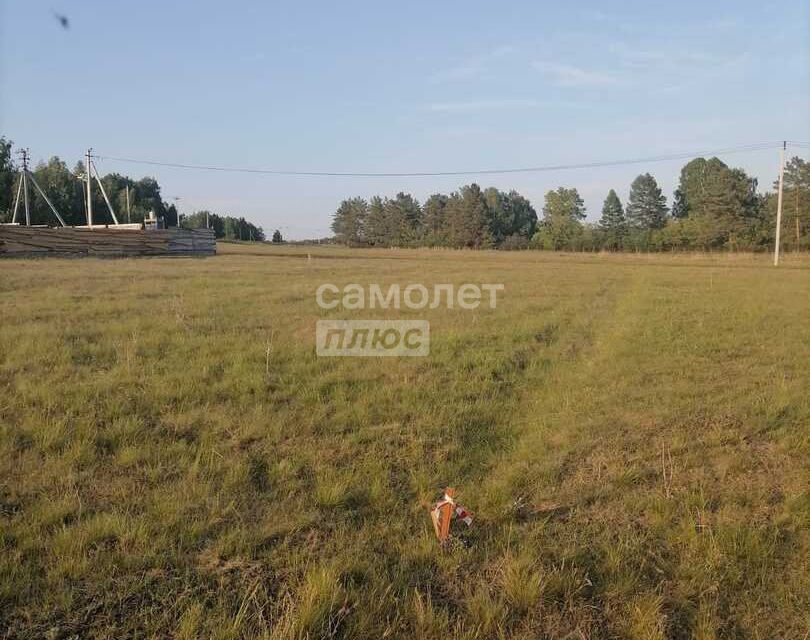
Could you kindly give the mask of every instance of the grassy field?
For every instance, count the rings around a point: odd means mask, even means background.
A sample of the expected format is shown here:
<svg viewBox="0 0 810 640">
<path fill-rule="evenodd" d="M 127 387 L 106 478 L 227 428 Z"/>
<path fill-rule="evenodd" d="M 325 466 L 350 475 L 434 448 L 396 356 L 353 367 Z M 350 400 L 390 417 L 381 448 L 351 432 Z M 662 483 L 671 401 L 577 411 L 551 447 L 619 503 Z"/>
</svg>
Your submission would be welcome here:
<svg viewBox="0 0 810 640">
<path fill-rule="evenodd" d="M 42 260 L 0 262 L 0 638 L 699 638 L 807 638 L 810 627 L 810 258 L 788 257 L 776 271 L 765 256 L 606 256 L 570 254 L 276 248 L 226 245 L 211 259 Z M 314 290 L 324 284 L 505 283 L 496 308 L 381 311 L 320 310 Z M 431 356 L 424 358 L 317 358 L 314 351 L 315 322 L 343 318 L 424 318 L 431 322 Z M 427 508 L 449 483 L 477 518 L 444 550 L 434 538 Z"/>
</svg>

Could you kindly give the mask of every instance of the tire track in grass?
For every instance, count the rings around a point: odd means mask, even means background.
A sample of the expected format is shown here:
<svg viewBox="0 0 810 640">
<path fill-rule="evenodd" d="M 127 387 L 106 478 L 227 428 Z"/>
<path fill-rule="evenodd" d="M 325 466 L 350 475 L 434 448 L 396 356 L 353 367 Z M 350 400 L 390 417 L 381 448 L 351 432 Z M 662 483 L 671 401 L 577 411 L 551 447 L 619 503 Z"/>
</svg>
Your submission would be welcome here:
<svg viewBox="0 0 810 640">
<path fill-rule="evenodd" d="M 580 369 L 589 359 L 598 343 L 598 331 L 614 314 L 617 302 L 622 297 L 627 286 L 627 274 L 614 274 L 596 286 L 589 297 L 572 297 L 541 323 L 529 323 L 523 332 L 529 342 L 518 347 L 511 356 L 502 359 L 502 367 L 519 371 L 509 408 L 503 413 L 500 425 L 509 424 L 509 433 L 496 451 L 485 445 L 475 455 L 475 460 L 455 464 L 451 471 L 460 479 L 465 503 L 477 511 L 477 519 L 471 530 L 463 532 L 448 555 L 434 547 L 431 561 L 419 575 L 418 592 L 421 598 L 429 598 L 434 608 L 451 622 L 459 637 L 486 637 L 495 619 L 502 628 L 517 632 L 524 615 L 491 618 L 476 609 L 478 600 L 484 598 L 482 606 L 504 611 L 522 609 L 524 598 L 517 594 L 524 579 L 533 582 L 520 565 L 510 568 L 504 563 L 510 544 L 522 544 L 513 536 L 517 513 L 511 483 L 503 480 L 520 476 L 522 460 L 515 464 L 515 455 L 522 451 L 535 422 L 536 396 L 552 394 L 569 376 L 566 371 Z M 517 588 L 504 595 L 499 591 L 505 570 Z M 475 618 L 481 614 L 488 618 L 479 631 L 471 632 L 480 621 Z"/>
<path fill-rule="evenodd" d="M 706 294 L 694 280 L 657 271 L 636 271 L 616 302 L 613 315 L 600 318 L 593 346 L 578 365 L 562 369 L 550 388 L 539 394 L 532 410 L 537 420 L 487 480 L 493 527 L 486 540 L 493 556 L 507 563 L 518 557 L 524 582 L 534 576 L 543 584 L 543 597 L 525 623 L 554 636 L 570 633 L 632 637 L 689 637 L 699 635 L 765 633 L 777 627 L 786 638 L 801 628 L 800 618 L 790 616 L 788 602 L 808 584 L 796 565 L 804 543 L 778 502 L 764 522 L 757 525 L 751 507 L 781 498 L 768 489 L 776 476 L 759 474 L 749 460 L 775 455 L 774 447 L 752 442 L 758 438 L 768 440 L 747 402 L 728 388 L 728 369 L 736 369 L 742 353 L 758 364 L 754 327 L 769 320 L 761 295 L 744 294 L 757 275 L 728 272 L 728 279 Z M 781 455 L 780 474 L 792 485 L 798 458 Z M 802 413 L 798 387 L 793 383 L 793 417 Z M 689 365 L 708 349 L 714 354 L 698 368 Z M 717 341 L 715 329 L 725 326 L 735 336 Z M 777 382 L 762 394 L 790 395 Z M 719 461 L 725 477 L 707 474 Z M 785 371 L 793 371 L 788 350 L 783 354 Z M 753 383 L 740 379 L 738 394 Z M 722 443 L 730 440 L 738 443 L 732 450 Z M 666 482 L 668 465 L 675 481 Z M 743 324 L 730 310 L 743 314 Z"/>
<path fill-rule="evenodd" d="M 601 285 L 582 305 L 569 305 L 533 335 L 536 346 L 529 350 L 528 357 L 546 364 L 527 368 L 530 373 L 522 382 L 521 401 L 510 417 L 516 424 L 509 446 L 493 455 L 472 479 L 472 491 L 478 496 L 479 518 L 467 540 L 465 564 L 444 588 L 455 597 L 449 611 L 461 612 L 483 597 L 493 610 L 501 611 L 498 625 L 510 636 L 531 635 L 543 632 L 558 636 L 576 632 L 597 635 L 606 628 L 594 611 L 594 602 L 588 599 L 580 609 L 577 599 L 589 596 L 588 577 L 578 565 L 563 565 L 546 574 L 540 567 L 536 525 L 545 521 L 566 519 L 571 506 L 547 489 L 560 485 L 576 466 L 576 451 L 596 447 L 591 437 L 577 429 L 561 430 L 559 426 L 569 415 L 583 412 L 591 402 L 587 379 L 600 370 L 600 363 L 609 358 L 613 334 L 632 331 L 626 318 L 633 316 L 635 304 L 644 283 L 638 271 L 624 269 Z M 563 607 L 549 607 L 543 604 L 550 594 L 559 593 L 567 602 Z M 476 624 L 462 613 L 457 620 L 462 627 Z M 470 582 L 479 584 L 473 595 L 459 585 Z"/>
</svg>

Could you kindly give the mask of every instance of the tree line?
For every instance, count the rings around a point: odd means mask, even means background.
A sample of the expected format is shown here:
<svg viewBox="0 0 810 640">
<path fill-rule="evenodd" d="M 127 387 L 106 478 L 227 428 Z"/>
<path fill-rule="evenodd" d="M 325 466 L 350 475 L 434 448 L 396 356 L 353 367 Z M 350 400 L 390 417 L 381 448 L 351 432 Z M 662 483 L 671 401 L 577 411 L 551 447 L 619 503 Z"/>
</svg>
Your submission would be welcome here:
<svg viewBox="0 0 810 640">
<path fill-rule="evenodd" d="M 503 192 L 494 188 L 482 189 L 476 184 L 469 184 L 448 195 L 434 193 L 422 205 L 409 194 L 399 193 L 393 198 L 372 197 L 369 201 L 359 198 L 344 200 L 334 215 L 332 227 L 338 241 L 351 245 L 390 246 L 438 246 L 488 248 L 498 246 L 512 246 L 519 248 L 535 235 L 538 223 L 537 213 L 527 199 L 515 191 Z"/>
<path fill-rule="evenodd" d="M 253 241 L 265 242 L 265 234 L 262 228 L 248 221 L 243 217 L 224 216 L 204 210 L 182 217 L 181 226 L 185 228 L 210 228 L 214 230 L 216 237 L 230 240 Z"/>
<path fill-rule="evenodd" d="M 168 227 L 178 226 L 179 213 L 175 204 L 164 201 L 160 186 L 154 177 L 145 177 L 138 180 L 116 173 L 108 173 L 100 178 L 120 223 L 140 223 L 152 212 Z M 87 170 L 83 162 L 77 162 L 71 171 L 63 160 L 56 156 L 29 169 L 69 227 L 83 225 L 87 222 L 85 188 L 83 180 Z M 206 219 L 219 239 L 264 241 L 263 229 L 241 218 L 201 211 L 182 218 L 180 225 L 187 228 L 206 227 Z M 14 161 L 11 142 L 0 136 L 0 222 L 11 222 L 19 178 L 19 168 Z M 32 186 L 29 190 L 31 219 L 32 224 L 56 224 L 52 212 L 40 194 Z M 95 184 L 92 194 L 94 224 L 114 224 L 101 192 Z M 21 203 L 18 219 L 23 215 Z"/>
<path fill-rule="evenodd" d="M 648 251 L 673 250 L 757 250 L 773 245 L 777 195 L 772 191 L 759 194 L 757 180 L 715 158 L 697 158 L 684 165 L 670 206 L 655 178 L 649 173 L 640 174 L 631 184 L 627 203 L 622 203 L 614 188 L 607 193 L 598 223 L 587 223 L 585 205 L 576 188 L 562 187 L 546 192 L 540 218 L 529 201 L 514 190 L 507 193 L 494 188 L 483 189 L 476 184 L 467 185 L 450 194 L 433 194 L 421 205 L 412 195 L 400 192 L 392 198 L 375 196 L 368 200 L 358 197 L 343 200 L 333 216 L 332 228 L 336 241 L 353 246 L 407 247 L 422 246 L 517 249 Z M 810 247 L 810 163 L 796 156 L 786 164 L 783 189 L 783 246 L 799 249 Z"/>
</svg>

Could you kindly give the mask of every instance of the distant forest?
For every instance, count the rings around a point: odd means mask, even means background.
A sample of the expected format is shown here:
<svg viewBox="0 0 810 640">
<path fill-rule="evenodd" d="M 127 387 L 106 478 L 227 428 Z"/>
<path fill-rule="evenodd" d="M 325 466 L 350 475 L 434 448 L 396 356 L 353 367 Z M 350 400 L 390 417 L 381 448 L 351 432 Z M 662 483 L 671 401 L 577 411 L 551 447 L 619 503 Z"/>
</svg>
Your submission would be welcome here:
<svg viewBox="0 0 810 640">
<path fill-rule="evenodd" d="M 679 184 L 669 205 L 655 178 L 649 172 L 638 176 L 630 185 L 629 200 L 623 204 L 613 188 L 606 195 L 598 223 L 587 223 L 585 205 L 576 188 L 562 187 L 546 192 L 540 218 L 529 200 L 514 191 L 505 192 L 471 183 L 448 195 L 436 193 L 421 204 L 409 194 L 399 193 L 391 199 L 375 196 L 369 200 L 359 197 L 344 200 L 334 214 L 332 226 L 336 241 L 353 246 L 407 247 L 426 246 L 515 249 L 650 251 L 673 250 L 759 250 L 772 247 L 775 237 L 776 192 L 758 193 L 757 180 L 715 158 L 696 158 L 681 168 Z M 810 249 L 810 163 L 794 156 L 785 166 L 783 193 L 782 244 L 785 249 Z"/>
<path fill-rule="evenodd" d="M 115 173 L 110 173 L 101 177 L 101 181 L 115 211 L 119 223 L 142 222 L 151 211 L 168 226 L 178 226 L 178 211 L 175 205 L 164 201 L 157 180 L 149 176 L 137 180 Z M 86 224 L 86 208 L 84 182 L 77 177 L 85 173 L 84 163 L 79 161 L 71 171 L 63 160 L 55 156 L 47 162 L 41 162 L 30 170 L 67 224 L 77 226 Z M 225 239 L 264 241 L 263 229 L 242 218 L 201 211 L 181 218 L 181 226 L 188 228 L 204 227 L 207 220 L 217 237 Z M 19 178 L 18 168 L 13 161 L 11 142 L 0 136 L 0 222 L 10 222 Z M 33 187 L 29 190 L 32 224 L 56 224 L 53 214 L 38 192 Z M 114 224 L 100 190 L 94 183 L 93 196 L 94 224 Z M 127 206 L 127 187 L 129 191 L 129 210 Z M 23 215 L 21 203 L 18 219 Z"/>
<path fill-rule="evenodd" d="M 631 183 L 628 201 L 624 204 L 612 188 L 606 195 L 598 222 L 587 222 L 585 205 L 576 188 L 562 186 L 546 193 L 540 215 L 529 200 L 517 192 L 469 184 L 450 194 L 435 193 L 421 203 L 409 194 L 400 192 L 393 197 L 351 198 L 343 201 L 334 214 L 332 226 L 336 241 L 352 246 L 409 247 L 423 246 L 516 249 L 650 251 L 673 250 L 760 250 L 772 247 L 774 241 L 777 187 L 760 194 L 757 179 L 714 158 L 697 158 L 684 165 L 670 205 L 654 177 L 645 172 Z M 150 176 L 136 180 L 114 172 L 100 178 L 121 222 L 141 222 L 151 210 L 168 226 L 178 226 L 178 211 L 175 204 L 164 201 L 158 181 Z M 782 248 L 810 250 L 810 163 L 796 156 L 787 162 L 784 174 Z M 86 224 L 82 161 L 70 170 L 65 162 L 56 156 L 31 168 L 34 175 L 68 225 Z M 241 217 L 198 211 L 181 219 L 181 226 L 191 228 L 210 226 L 218 238 L 249 241 L 265 241 L 264 230 Z M 0 222 L 10 222 L 19 173 L 13 159 L 11 142 L 0 136 Z M 30 190 L 33 224 L 54 224 L 53 216 L 40 194 Z M 113 223 L 99 189 L 93 189 L 95 223 Z"/>
</svg>

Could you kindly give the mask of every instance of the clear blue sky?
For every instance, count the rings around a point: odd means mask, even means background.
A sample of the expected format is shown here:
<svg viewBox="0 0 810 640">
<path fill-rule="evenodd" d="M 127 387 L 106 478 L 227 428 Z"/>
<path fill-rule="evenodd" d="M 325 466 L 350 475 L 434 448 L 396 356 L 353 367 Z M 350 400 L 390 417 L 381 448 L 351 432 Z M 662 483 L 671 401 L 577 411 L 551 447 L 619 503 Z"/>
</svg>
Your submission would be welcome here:
<svg viewBox="0 0 810 640">
<path fill-rule="evenodd" d="M 72 166 L 88 145 L 101 154 L 187 163 L 325 171 L 433 171 L 540 165 L 628 158 L 781 139 L 810 140 L 810 13 L 807 1 L 759 2 L 501 2 L 153 2 L 0 0 L 0 133 L 29 148 L 37 159 L 59 154 Z M 269 230 L 278 227 L 290 238 L 326 234 L 332 212 L 343 197 L 407 190 L 422 199 L 434 191 L 450 191 L 471 178 L 292 178 L 161 169 L 105 161 L 98 169 L 159 178 L 165 198 L 179 197 L 182 212 L 202 208 L 249 217 Z M 576 186 L 585 198 L 591 220 L 597 218 L 606 191 L 613 186 L 624 200 L 633 176 L 649 169 L 671 196 L 682 161 L 649 165 L 477 178 L 482 185 L 519 189 L 541 211 L 543 192 L 559 185 Z M 759 176 L 761 185 L 770 186 L 779 162 L 774 151 L 757 151 L 722 158 Z M 71 28 L 63 30 L 53 12 L 67 15 Z"/>
</svg>

